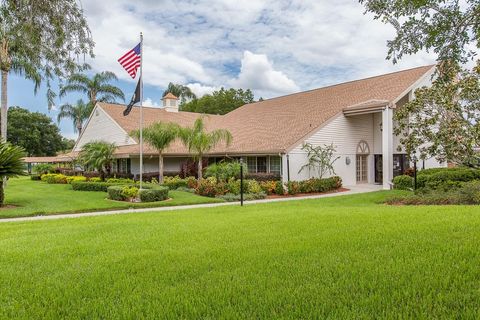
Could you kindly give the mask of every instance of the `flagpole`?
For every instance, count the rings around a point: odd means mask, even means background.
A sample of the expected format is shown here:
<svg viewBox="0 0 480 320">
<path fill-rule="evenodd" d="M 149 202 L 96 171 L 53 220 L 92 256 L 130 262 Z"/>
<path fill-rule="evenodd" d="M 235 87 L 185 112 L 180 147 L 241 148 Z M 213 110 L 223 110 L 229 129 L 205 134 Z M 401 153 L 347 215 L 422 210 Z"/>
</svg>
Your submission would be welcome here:
<svg viewBox="0 0 480 320">
<path fill-rule="evenodd" d="M 143 183 L 143 54 L 144 56 L 143 47 L 143 34 L 141 31 L 140 36 L 140 83 L 140 137 L 140 190 L 142 189 Z"/>
</svg>

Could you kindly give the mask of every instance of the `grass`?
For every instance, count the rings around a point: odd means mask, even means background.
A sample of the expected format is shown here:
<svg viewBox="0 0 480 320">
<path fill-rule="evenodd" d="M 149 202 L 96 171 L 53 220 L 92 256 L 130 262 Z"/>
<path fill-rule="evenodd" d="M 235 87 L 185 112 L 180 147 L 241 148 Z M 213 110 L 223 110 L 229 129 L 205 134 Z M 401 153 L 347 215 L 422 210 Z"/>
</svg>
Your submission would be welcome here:
<svg viewBox="0 0 480 320">
<path fill-rule="evenodd" d="M 385 318 L 478 319 L 480 310 L 480 209 L 476 206 L 453 206 L 403 207 L 380 205 L 388 192 L 310 200 L 228 207 L 30 222 L 0 223 L 0 318 L 91 319 L 184 318 L 254 318 L 261 319 L 354 318 L 358 319 Z"/>
<path fill-rule="evenodd" d="M 73 213 L 93 211 L 134 208 L 156 207 L 184 205 L 204 203 L 222 202 L 222 200 L 198 196 L 192 193 L 176 191 L 170 191 L 169 196 L 173 199 L 166 201 L 147 203 L 131 203 L 114 201 L 107 199 L 107 193 L 101 192 L 95 192 L 73 191 L 70 185 L 54 184 L 49 184 L 38 181 L 31 181 L 28 177 L 9 180 L 6 190 L 6 204 L 18 206 L 15 208 L 8 208 L 0 209 L 0 218 L 16 217 L 40 215 L 47 215 L 63 213 Z"/>
</svg>

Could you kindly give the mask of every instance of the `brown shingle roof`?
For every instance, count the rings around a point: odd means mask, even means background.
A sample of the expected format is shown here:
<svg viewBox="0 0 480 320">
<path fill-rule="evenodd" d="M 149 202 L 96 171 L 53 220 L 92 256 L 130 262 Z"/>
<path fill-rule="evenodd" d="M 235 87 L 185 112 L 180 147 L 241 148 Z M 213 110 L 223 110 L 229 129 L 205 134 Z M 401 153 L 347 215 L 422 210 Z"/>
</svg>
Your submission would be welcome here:
<svg viewBox="0 0 480 320">
<path fill-rule="evenodd" d="M 386 101 L 391 102 L 395 100 L 424 75 L 434 67 L 425 66 L 416 68 L 330 86 L 322 88 L 266 100 L 245 105 L 223 116 L 209 115 L 206 119 L 207 130 L 219 128 L 229 129 L 233 136 L 233 141 L 230 147 L 221 146 L 212 151 L 212 154 L 234 153 L 281 153 L 290 148 L 329 119 L 341 112 L 344 108 L 361 104 L 370 101 Z M 144 108 L 145 126 L 154 122 L 175 122 L 183 126 L 190 126 L 200 114 L 185 112 L 168 112 L 163 109 L 155 108 Z M 124 106 L 111 104 L 98 103 L 104 110 L 128 132 L 138 128 L 139 118 L 138 108 L 134 108 L 128 117 L 124 117 L 122 113 Z M 184 154 L 188 152 L 180 142 L 176 142 L 167 150 L 166 154 Z M 131 153 L 138 153 L 138 146 L 126 146 L 119 148 L 118 152 Z M 155 151 L 147 147 L 145 153 L 155 153 Z"/>
</svg>

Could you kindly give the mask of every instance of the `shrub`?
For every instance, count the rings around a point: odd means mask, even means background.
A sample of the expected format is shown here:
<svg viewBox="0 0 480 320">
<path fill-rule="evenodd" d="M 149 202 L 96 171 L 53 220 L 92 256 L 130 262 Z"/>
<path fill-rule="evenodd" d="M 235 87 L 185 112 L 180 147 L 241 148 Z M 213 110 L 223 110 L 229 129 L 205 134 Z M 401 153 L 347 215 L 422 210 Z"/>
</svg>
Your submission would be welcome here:
<svg viewBox="0 0 480 320">
<path fill-rule="evenodd" d="M 66 176 L 62 174 L 56 174 L 50 173 L 52 174 L 45 174 L 41 176 L 41 180 L 50 184 L 66 184 L 67 182 L 67 176 Z"/>
<path fill-rule="evenodd" d="M 209 166 L 205 169 L 204 176 L 207 177 L 214 177 L 220 181 L 226 181 L 232 178 L 236 178 L 236 179 L 240 178 L 241 164 L 236 161 L 231 162 L 221 161 L 223 162 L 213 164 Z M 247 172 L 246 164 L 244 164 L 244 172 Z"/>
<path fill-rule="evenodd" d="M 70 184 L 73 182 L 83 182 L 87 181 L 87 178 L 83 176 L 68 176 L 66 179 L 67 183 Z"/>
<path fill-rule="evenodd" d="M 274 194 L 277 185 L 277 181 L 260 181 L 259 184 L 263 191 L 264 192 L 268 195 Z"/>
<path fill-rule="evenodd" d="M 124 201 L 125 200 L 122 193 L 123 189 L 123 186 L 111 186 L 107 187 L 108 198 L 112 200 L 120 201 Z"/>
<path fill-rule="evenodd" d="M 105 181 L 108 183 L 117 183 L 132 184 L 136 182 L 132 179 L 122 178 L 109 178 Z"/>
<path fill-rule="evenodd" d="M 105 182 L 89 182 L 91 181 L 83 182 L 78 182 L 72 181 L 74 182 L 71 182 L 72 189 L 76 191 L 92 191 L 103 192 L 107 192 L 108 187 L 113 186 L 122 186 L 122 184 L 112 184 Z"/>
<path fill-rule="evenodd" d="M 121 195 L 127 200 L 132 200 L 136 198 L 138 196 L 139 190 L 140 189 L 135 186 L 123 186 L 122 188 Z M 107 189 L 108 191 L 108 188 Z"/>
<path fill-rule="evenodd" d="M 42 163 L 35 165 L 33 168 L 33 172 L 34 172 L 39 175 L 41 175 L 55 172 L 55 168 L 54 165 L 46 163 Z"/>
<path fill-rule="evenodd" d="M 143 189 L 138 192 L 141 202 L 151 202 L 162 201 L 168 199 L 168 195 L 169 189 L 168 187 L 157 186 L 151 189 Z"/>
<path fill-rule="evenodd" d="M 285 191 L 284 186 L 282 181 L 276 181 L 275 192 L 275 194 L 280 195 L 284 195 L 285 193 Z"/>
<path fill-rule="evenodd" d="M 246 201 L 262 199 L 265 199 L 267 195 L 263 191 L 259 193 L 252 194 L 248 193 L 244 194 L 244 200 Z M 236 194 L 228 193 L 226 194 L 217 196 L 217 198 L 223 199 L 227 202 L 233 202 L 240 201 L 240 194 Z"/>
<path fill-rule="evenodd" d="M 248 173 L 245 175 L 245 179 L 250 179 L 258 181 L 277 181 L 281 180 L 281 176 L 279 174 L 271 173 Z"/>
<path fill-rule="evenodd" d="M 174 190 L 180 187 L 187 187 L 188 185 L 187 179 L 183 179 L 178 176 L 174 176 L 176 177 L 164 177 L 164 181 L 162 185 L 168 187 L 170 190 Z"/>
<path fill-rule="evenodd" d="M 35 181 L 39 181 L 41 180 L 41 176 L 37 174 L 33 174 L 35 175 L 31 175 L 30 178 L 31 180 Z"/>
<path fill-rule="evenodd" d="M 414 180 L 411 176 L 407 175 L 400 175 L 395 177 L 394 177 L 393 181 L 394 187 L 394 189 L 403 190 L 411 190 L 413 187 Z M 417 181 L 418 183 L 418 178 Z"/>
</svg>

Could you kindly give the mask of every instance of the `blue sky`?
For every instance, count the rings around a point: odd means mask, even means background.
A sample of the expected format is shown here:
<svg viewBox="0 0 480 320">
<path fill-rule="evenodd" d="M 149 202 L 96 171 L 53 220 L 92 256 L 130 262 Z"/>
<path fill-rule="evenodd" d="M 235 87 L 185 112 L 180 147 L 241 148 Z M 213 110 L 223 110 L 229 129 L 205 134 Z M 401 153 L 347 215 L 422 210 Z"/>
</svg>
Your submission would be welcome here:
<svg viewBox="0 0 480 320">
<path fill-rule="evenodd" d="M 95 51 L 96 58 L 88 61 L 96 72 L 107 70 L 115 72 L 119 78 L 118 85 L 129 99 L 134 89 L 136 80 L 132 80 L 117 62 L 118 57 L 137 44 L 140 30 L 144 33 L 144 75 L 146 104 L 155 106 L 159 104 L 163 90 L 170 81 L 188 85 L 198 96 L 223 87 L 251 88 L 256 96 L 267 98 L 341 82 L 432 63 L 434 59 L 432 55 L 425 53 L 405 58 L 397 66 L 386 60 L 386 41 L 394 36 L 392 28 L 364 14 L 364 8 L 354 0 L 265 0 L 259 1 L 216 0 L 200 1 L 194 0 L 172 1 L 139 0 L 134 2 L 123 0 L 82 0 L 82 4 L 96 44 Z M 33 83 L 11 74 L 9 85 L 9 105 L 19 105 L 34 111 L 43 112 L 56 119 L 57 110 L 48 111 L 44 87 L 34 96 Z M 64 120 L 60 124 L 63 135 L 74 138 L 72 122 Z M 70 95 L 56 102 L 56 106 L 69 102 L 75 102 L 81 95 Z"/>
</svg>

